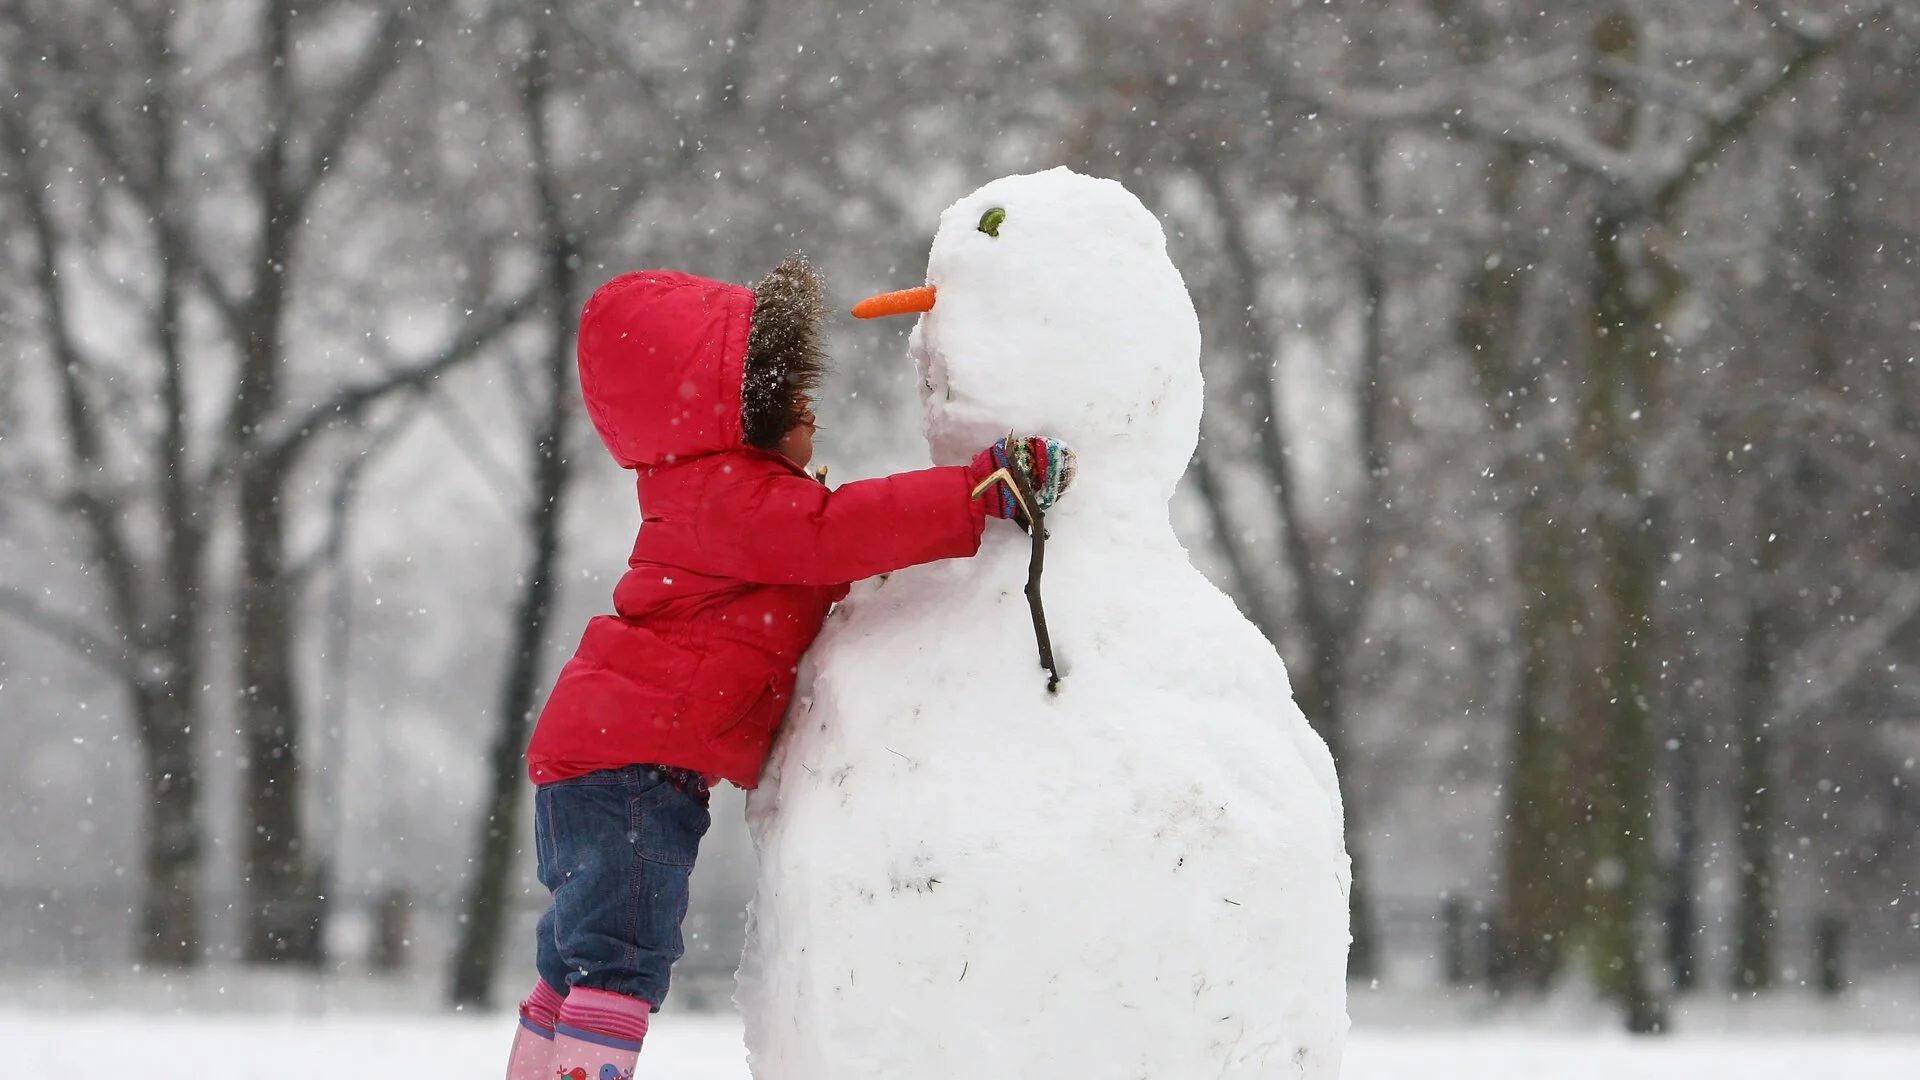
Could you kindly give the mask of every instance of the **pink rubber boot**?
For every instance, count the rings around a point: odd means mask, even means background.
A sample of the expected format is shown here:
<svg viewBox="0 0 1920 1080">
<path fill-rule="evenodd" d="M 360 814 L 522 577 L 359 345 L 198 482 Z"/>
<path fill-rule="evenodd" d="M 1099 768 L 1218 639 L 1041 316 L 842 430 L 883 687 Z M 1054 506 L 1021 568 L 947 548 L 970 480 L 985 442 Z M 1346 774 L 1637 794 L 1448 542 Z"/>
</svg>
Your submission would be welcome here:
<svg viewBox="0 0 1920 1080">
<path fill-rule="evenodd" d="M 553 1073 L 566 1080 L 631 1080 L 647 1028 L 651 1005 L 644 1000 L 604 990 L 575 987 L 569 992 L 561 1008 L 554 1030 L 553 1053 Z"/>
<path fill-rule="evenodd" d="M 506 1080 L 555 1080 L 556 1067 L 553 1060 L 555 1035 L 554 1027 L 564 1000 L 561 994 L 541 979 L 519 1009 L 520 1021 L 510 1053 Z"/>
</svg>

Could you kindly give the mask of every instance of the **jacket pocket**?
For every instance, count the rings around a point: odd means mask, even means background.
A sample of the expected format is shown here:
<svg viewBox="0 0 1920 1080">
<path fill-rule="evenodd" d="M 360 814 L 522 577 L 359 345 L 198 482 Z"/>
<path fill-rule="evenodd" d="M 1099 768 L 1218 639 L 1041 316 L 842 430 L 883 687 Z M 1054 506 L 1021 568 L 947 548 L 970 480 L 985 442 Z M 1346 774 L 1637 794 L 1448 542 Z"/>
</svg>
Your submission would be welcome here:
<svg viewBox="0 0 1920 1080">
<path fill-rule="evenodd" d="M 715 728 L 710 738 L 711 743 L 735 743 L 745 739 L 762 738 L 774 725 L 763 717 L 773 705 L 778 691 L 774 681 L 768 678 L 760 687 L 757 693 L 743 694 L 744 704 L 722 725 Z"/>
<path fill-rule="evenodd" d="M 765 698 L 774 689 L 769 657 L 761 650 L 715 635 L 702 643 L 700 663 L 689 684 L 684 702 L 679 712 L 681 721 L 703 741 L 712 744 L 732 742 L 737 732 L 756 710 L 764 707 Z"/>
</svg>

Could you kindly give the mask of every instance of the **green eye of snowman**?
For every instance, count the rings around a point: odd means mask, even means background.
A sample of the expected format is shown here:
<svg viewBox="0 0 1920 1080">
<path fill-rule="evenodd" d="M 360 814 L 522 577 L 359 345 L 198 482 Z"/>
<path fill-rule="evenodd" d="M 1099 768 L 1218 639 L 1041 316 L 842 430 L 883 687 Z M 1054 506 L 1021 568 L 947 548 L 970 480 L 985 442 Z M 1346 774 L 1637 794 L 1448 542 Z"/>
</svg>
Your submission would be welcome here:
<svg viewBox="0 0 1920 1080">
<path fill-rule="evenodd" d="M 985 211 L 981 217 L 977 229 L 991 237 L 997 237 L 1000 227 L 1007 217 L 1004 208 L 994 207 Z"/>
</svg>

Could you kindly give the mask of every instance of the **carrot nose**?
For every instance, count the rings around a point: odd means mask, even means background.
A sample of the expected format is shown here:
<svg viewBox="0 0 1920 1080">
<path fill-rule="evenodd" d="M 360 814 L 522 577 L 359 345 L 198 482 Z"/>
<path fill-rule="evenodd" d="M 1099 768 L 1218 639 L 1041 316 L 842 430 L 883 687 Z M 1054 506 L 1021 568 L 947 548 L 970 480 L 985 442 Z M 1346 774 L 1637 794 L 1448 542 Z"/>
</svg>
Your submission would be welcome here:
<svg viewBox="0 0 1920 1080">
<path fill-rule="evenodd" d="M 936 289 L 931 284 L 872 296 L 855 305 L 851 312 L 856 318 L 869 319 L 899 314 L 927 312 L 935 306 Z"/>
</svg>

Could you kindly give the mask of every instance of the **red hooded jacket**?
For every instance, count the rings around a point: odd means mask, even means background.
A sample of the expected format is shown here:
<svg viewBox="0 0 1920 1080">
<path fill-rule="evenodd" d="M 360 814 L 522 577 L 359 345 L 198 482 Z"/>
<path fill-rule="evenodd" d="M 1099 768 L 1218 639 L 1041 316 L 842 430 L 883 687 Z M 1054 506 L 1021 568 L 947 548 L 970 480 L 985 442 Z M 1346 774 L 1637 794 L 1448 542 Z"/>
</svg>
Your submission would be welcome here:
<svg viewBox="0 0 1920 1080">
<path fill-rule="evenodd" d="M 530 778 L 539 784 L 640 762 L 685 767 L 752 789 L 792 692 L 797 662 L 850 582 L 923 562 L 975 554 L 985 521 L 963 466 L 936 468 L 846 484 L 831 491 L 786 457 L 743 443 L 742 384 L 754 295 L 749 289 L 666 271 L 625 274 L 601 287 L 583 309 L 577 350 L 583 397 L 596 430 L 620 465 L 637 471 L 642 523 L 627 571 L 614 590 L 614 614 L 592 618 L 541 713 L 528 752 Z"/>
</svg>

